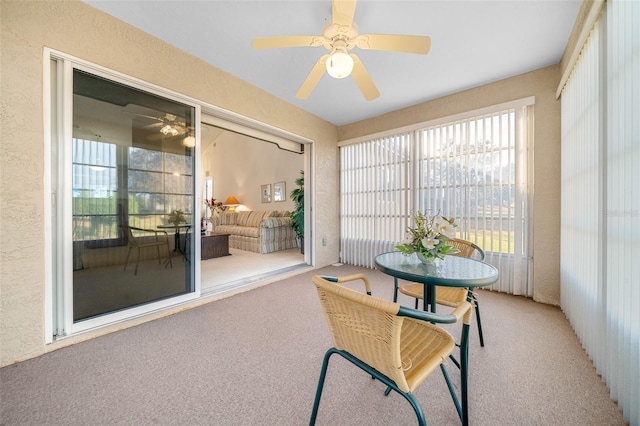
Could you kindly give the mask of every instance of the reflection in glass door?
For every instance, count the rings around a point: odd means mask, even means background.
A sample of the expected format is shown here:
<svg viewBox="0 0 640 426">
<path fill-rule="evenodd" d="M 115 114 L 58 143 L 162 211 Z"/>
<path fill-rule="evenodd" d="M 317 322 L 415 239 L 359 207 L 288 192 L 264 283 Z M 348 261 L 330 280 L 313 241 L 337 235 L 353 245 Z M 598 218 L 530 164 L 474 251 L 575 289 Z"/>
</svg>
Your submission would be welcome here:
<svg viewBox="0 0 640 426">
<path fill-rule="evenodd" d="M 194 149 L 195 123 L 195 108 L 76 69 L 73 73 L 73 134 L 71 144 L 71 221 L 73 248 L 73 323 L 194 292 L 194 265 L 192 258 L 194 243 L 192 224 L 196 222 L 194 215 Z"/>
</svg>

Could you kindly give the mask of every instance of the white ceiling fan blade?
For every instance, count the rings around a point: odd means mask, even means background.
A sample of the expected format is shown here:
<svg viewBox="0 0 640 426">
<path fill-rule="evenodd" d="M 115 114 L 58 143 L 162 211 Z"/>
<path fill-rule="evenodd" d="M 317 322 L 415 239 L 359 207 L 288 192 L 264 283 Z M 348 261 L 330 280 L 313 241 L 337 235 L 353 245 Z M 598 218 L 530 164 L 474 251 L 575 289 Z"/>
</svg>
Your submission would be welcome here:
<svg viewBox="0 0 640 426">
<path fill-rule="evenodd" d="M 398 35 L 372 34 L 365 34 L 356 37 L 356 44 L 360 49 L 369 50 L 395 51 L 400 52 L 420 54 L 426 54 L 430 51 L 431 41 L 430 36 Z"/>
<path fill-rule="evenodd" d="M 265 49 L 275 48 L 296 47 L 319 46 L 324 44 L 325 40 L 323 36 L 278 36 L 274 37 L 254 38 L 252 42 L 252 49 Z"/>
<path fill-rule="evenodd" d="M 125 111 L 125 114 L 131 115 L 132 116 L 150 119 L 157 120 L 162 120 L 156 116 L 147 115 L 143 114 L 129 112 Z"/>
<path fill-rule="evenodd" d="M 354 15 L 357 1 L 355 0 L 332 0 L 332 23 L 337 25 L 350 26 L 352 25 Z"/>
<path fill-rule="evenodd" d="M 350 54 L 354 61 L 354 65 L 352 73 L 353 78 L 363 94 L 366 100 L 370 101 L 380 96 L 380 94 L 369 74 L 362 63 L 359 59 L 356 54 Z"/>
<path fill-rule="evenodd" d="M 318 83 L 323 75 L 326 69 L 326 61 L 330 54 L 326 54 L 321 56 L 314 66 L 309 74 L 296 94 L 296 98 L 301 99 L 307 99 Z"/>
</svg>

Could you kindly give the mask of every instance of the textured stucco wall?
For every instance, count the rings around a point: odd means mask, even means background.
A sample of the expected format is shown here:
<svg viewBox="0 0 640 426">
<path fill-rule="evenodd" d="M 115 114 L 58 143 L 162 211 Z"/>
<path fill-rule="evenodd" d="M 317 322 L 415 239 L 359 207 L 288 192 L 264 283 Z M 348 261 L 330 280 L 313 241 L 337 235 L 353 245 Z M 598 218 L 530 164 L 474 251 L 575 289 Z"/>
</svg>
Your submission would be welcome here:
<svg viewBox="0 0 640 426">
<path fill-rule="evenodd" d="M 374 118 L 339 127 L 339 140 L 346 140 L 452 115 L 535 95 L 534 117 L 534 199 L 532 211 L 533 215 L 534 265 L 534 299 L 540 302 L 558 305 L 560 298 L 559 280 L 560 238 L 560 103 L 554 96 L 560 77 L 560 69 L 559 64 L 541 69 L 396 111 Z"/>
<path fill-rule="evenodd" d="M 314 140 L 315 172 L 319 177 L 314 183 L 315 207 L 315 227 L 322 230 L 330 243 L 324 247 L 315 241 L 316 266 L 326 265 L 338 260 L 338 204 L 334 201 L 338 190 L 338 172 L 337 127 L 258 89 L 251 85 L 79 1 L 4 1 L 0 3 L 0 95 L 0 118 L 2 122 L 0 168 L 0 237 L 0 366 L 44 353 L 47 349 L 44 338 L 45 275 L 44 244 L 45 220 L 43 216 L 44 189 L 44 170 L 43 89 L 43 48 L 48 47 L 269 124 Z"/>
</svg>

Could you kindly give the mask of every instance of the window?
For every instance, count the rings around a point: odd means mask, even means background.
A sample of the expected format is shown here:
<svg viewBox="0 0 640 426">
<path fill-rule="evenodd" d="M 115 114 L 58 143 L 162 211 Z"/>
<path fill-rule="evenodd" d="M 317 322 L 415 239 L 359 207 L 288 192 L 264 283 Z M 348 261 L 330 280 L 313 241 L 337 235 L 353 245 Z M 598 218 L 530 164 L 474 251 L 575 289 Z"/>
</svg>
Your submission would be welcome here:
<svg viewBox="0 0 640 426">
<path fill-rule="evenodd" d="M 183 158 L 179 155 L 141 148 L 120 146 L 110 143 L 100 142 L 98 134 L 95 141 L 73 138 L 73 217 L 74 241 L 85 241 L 87 246 L 93 248 L 127 244 L 120 228 L 123 224 L 144 228 L 154 228 L 165 223 L 172 209 L 179 209 L 188 214 L 191 212 L 192 174 L 193 176 L 192 157 Z M 118 178 L 129 183 L 125 186 L 119 184 Z"/>
<path fill-rule="evenodd" d="M 532 295 L 530 275 L 531 268 L 527 234 L 527 161 L 528 107 L 534 100 L 528 99 L 486 110 L 418 126 L 413 129 L 378 138 L 341 146 L 341 259 L 344 263 L 373 267 L 373 258 L 379 253 L 392 250 L 401 240 L 416 210 L 456 218 L 458 237 L 475 242 L 486 251 L 488 261 L 501 269 L 501 279 L 492 288 L 517 294 Z"/>
<path fill-rule="evenodd" d="M 98 141 L 98 135 L 95 141 L 74 138 L 72 142 L 73 182 L 72 186 L 73 236 L 73 241 L 82 241 L 93 242 L 92 246 L 97 247 L 96 242 L 100 242 L 104 246 L 111 244 L 126 244 L 120 237 L 118 226 L 123 224 L 118 215 L 117 200 L 118 185 L 116 156 L 118 152 L 117 145 Z"/>
<path fill-rule="evenodd" d="M 515 254 L 515 231 L 523 225 L 516 226 L 516 157 L 515 110 L 507 111 L 433 127 L 420 131 L 419 156 L 419 210 L 456 218 L 458 222 L 458 237 L 476 243 L 488 253 Z"/>
<path fill-rule="evenodd" d="M 172 210 L 181 210 L 190 216 L 192 208 L 193 178 L 193 170 L 192 157 L 187 157 L 139 148 L 128 148 L 128 183 L 129 223 L 134 226 L 146 228 L 162 225 Z"/>
</svg>

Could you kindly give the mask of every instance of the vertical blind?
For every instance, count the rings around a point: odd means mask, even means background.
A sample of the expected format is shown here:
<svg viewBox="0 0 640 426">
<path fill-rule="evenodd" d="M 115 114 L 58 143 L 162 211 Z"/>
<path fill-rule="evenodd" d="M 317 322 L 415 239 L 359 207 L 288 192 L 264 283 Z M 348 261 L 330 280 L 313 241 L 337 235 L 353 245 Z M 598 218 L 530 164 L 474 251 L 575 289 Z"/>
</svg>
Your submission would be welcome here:
<svg viewBox="0 0 640 426">
<path fill-rule="evenodd" d="M 606 198 L 606 265 L 606 333 L 608 337 L 607 346 L 611 349 L 603 366 L 603 376 L 610 385 L 612 397 L 617 400 L 631 424 L 640 424 L 640 264 L 640 157 L 640 1 L 617 1 L 607 2 L 607 43 L 606 80 L 607 102 L 606 165 L 607 175 Z"/>
<path fill-rule="evenodd" d="M 640 261 L 640 167 L 640 2 L 613 0 L 607 2 L 603 15 L 595 25 L 562 92 L 562 207 L 561 306 L 598 371 L 609 387 L 612 399 L 616 400 L 630 424 L 640 424 Z"/>
<path fill-rule="evenodd" d="M 597 83 L 601 78 L 600 26 L 596 25 L 583 50 L 577 66 L 568 80 L 562 95 L 561 125 L 562 131 L 561 165 L 561 302 L 563 310 L 572 323 L 577 335 L 585 346 L 591 346 L 598 350 L 597 342 L 602 336 L 594 331 L 603 328 L 601 306 L 603 287 L 602 265 L 594 259 L 603 259 L 601 254 L 604 210 L 602 185 L 604 181 L 601 146 L 602 133 L 601 118 L 601 85 Z"/>
<path fill-rule="evenodd" d="M 500 280 L 491 288 L 513 294 L 532 295 L 531 264 L 527 233 L 527 104 L 505 109 L 497 107 L 493 111 L 450 121 L 445 120 L 410 131 L 341 147 L 341 260 L 346 263 L 373 268 L 373 259 L 377 254 L 392 250 L 402 239 L 408 225 L 412 225 L 413 212 L 419 210 L 431 215 L 438 214 L 455 218 L 458 223 L 457 236 L 476 243 L 486 251 L 486 260 L 500 269 Z"/>
<path fill-rule="evenodd" d="M 373 267 L 373 258 L 378 254 L 392 250 L 400 241 L 406 229 L 406 218 L 410 210 L 410 202 L 411 156 L 413 139 L 409 133 L 405 133 L 357 144 L 340 147 L 341 171 L 340 175 L 341 195 L 341 258 L 343 262 L 359 266 Z"/>
</svg>

